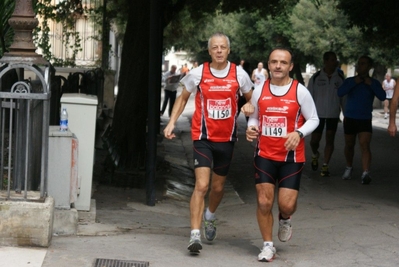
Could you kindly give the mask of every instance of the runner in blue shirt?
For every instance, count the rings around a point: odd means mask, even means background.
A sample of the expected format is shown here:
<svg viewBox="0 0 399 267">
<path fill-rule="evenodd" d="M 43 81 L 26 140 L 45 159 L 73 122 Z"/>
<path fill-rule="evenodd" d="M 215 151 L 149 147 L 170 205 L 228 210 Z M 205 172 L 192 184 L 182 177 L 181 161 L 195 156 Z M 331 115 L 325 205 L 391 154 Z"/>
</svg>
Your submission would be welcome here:
<svg viewBox="0 0 399 267">
<path fill-rule="evenodd" d="M 357 75 L 346 79 L 342 85 L 338 90 L 338 96 L 342 97 L 347 95 L 344 111 L 344 121 L 345 145 L 344 152 L 347 166 L 342 177 L 345 180 L 351 179 L 354 153 L 354 149 L 356 141 L 357 134 L 361 150 L 362 165 L 363 171 L 361 178 L 362 184 L 369 184 L 371 181 L 369 170 L 371 162 L 371 153 L 370 146 L 372 134 L 372 115 L 374 96 L 383 102 L 386 98 L 386 94 L 379 81 L 369 76 L 369 72 L 373 65 L 372 59 L 367 56 L 362 56 L 358 59 L 357 68 Z"/>
</svg>

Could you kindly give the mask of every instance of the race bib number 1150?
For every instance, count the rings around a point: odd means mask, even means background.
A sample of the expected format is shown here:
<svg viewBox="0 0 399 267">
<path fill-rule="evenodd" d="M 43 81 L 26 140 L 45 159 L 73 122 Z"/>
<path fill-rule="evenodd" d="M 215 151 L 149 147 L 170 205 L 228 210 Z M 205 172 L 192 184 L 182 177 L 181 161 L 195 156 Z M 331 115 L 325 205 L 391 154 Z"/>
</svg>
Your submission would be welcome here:
<svg viewBox="0 0 399 267">
<path fill-rule="evenodd" d="M 231 117 L 232 111 L 231 99 L 229 97 L 228 99 L 222 100 L 214 100 L 210 99 L 207 101 L 207 105 L 208 117 L 216 120 L 221 119 L 227 119 Z"/>
</svg>

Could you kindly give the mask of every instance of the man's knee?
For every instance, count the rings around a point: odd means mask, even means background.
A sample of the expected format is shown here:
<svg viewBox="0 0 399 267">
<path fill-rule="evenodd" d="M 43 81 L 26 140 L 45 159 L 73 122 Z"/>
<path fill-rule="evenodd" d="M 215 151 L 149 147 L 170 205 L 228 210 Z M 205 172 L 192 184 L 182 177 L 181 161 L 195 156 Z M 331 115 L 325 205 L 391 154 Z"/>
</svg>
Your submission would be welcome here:
<svg viewBox="0 0 399 267">
<path fill-rule="evenodd" d="M 197 194 L 201 194 L 205 196 L 208 191 L 209 187 L 209 179 L 204 178 L 200 178 L 200 175 L 198 175 L 196 179 L 195 187 L 194 190 Z"/>
<path fill-rule="evenodd" d="M 205 196 L 208 191 L 209 185 L 205 184 L 198 184 L 198 182 L 195 186 L 194 191 L 195 192 L 198 194 Z"/>
<path fill-rule="evenodd" d="M 280 203 L 279 208 L 280 213 L 283 214 L 291 215 L 295 212 L 296 208 L 296 202 L 294 203 Z"/>
<path fill-rule="evenodd" d="M 361 148 L 361 150 L 370 150 L 371 137 L 371 133 L 366 132 L 364 133 L 359 134 L 359 145 Z"/>
<path fill-rule="evenodd" d="M 213 193 L 218 194 L 220 194 L 224 192 L 224 186 L 219 184 L 215 184 L 217 185 L 212 185 L 211 189 Z"/>
<path fill-rule="evenodd" d="M 258 196 L 258 208 L 263 215 L 265 215 L 270 213 L 272 209 L 273 201 L 269 199 L 265 198 L 259 198 Z"/>
<path fill-rule="evenodd" d="M 366 152 L 370 152 L 370 143 L 368 142 L 362 142 L 364 143 L 359 143 L 360 147 L 360 149 L 363 153 Z"/>
</svg>

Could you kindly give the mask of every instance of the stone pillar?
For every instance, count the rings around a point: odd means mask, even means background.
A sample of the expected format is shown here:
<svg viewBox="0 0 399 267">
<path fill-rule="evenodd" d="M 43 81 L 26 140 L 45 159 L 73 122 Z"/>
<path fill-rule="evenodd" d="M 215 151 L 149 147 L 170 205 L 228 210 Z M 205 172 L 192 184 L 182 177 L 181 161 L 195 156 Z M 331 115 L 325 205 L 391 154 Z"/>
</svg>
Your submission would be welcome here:
<svg viewBox="0 0 399 267">
<path fill-rule="evenodd" d="M 32 4 L 32 0 L 16 0 L 15 8 L 13 13 L 11 17 L 8 21 L 15 34 L 13 42 L 10 47 L 10 51 L 5 53 L 4 54 L 0 61 L 3 62 L 28 62 L 36 64 L 48 64 L 48 62 L 40 55 L 35 52 L 36 48 L 33 42 L 33 36 L 32 32 L 34 28 L 38 25 L 38 21 L 33 10 Z"/>
</svg>

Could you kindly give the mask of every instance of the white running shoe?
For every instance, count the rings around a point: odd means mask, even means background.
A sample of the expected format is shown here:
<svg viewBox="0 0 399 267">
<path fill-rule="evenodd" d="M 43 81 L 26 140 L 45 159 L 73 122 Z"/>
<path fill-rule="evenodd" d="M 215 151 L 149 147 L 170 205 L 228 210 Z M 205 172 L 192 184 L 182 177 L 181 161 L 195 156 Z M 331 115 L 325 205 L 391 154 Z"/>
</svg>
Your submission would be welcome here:
<svg viewBox="0 0 399 267">
<path fill-rule="evenodd" d="M 268 245 L 265 245 L 262 249 L 260 254 L 258 256 L 258 261 L 267 262 L 272 262 L 275 257 L 276 252 L 276 248 Z"/>
<path fill-rule="evenodd" d="M 290 240 L 292 236 L 292 231 L 291 220 L 290 218 L 286 220 L 284 220 L 280 219 L 279 222 L 278 237 L 281 242 L 286 242 Z"/>
<path fill-rule="evenodd" d="M 352 173 L 353 168 L 351 167 L 346 167 L 343 176 L 342 174 L 342 178 L 343 180 L 347 180 L 351 179 Z"/>
<path fill-rule="evenodd" d="M 190 239 L 189 244 L 187 248 L 191 253 L 199 253 L 202 248 L 202 244 L 201 240 L 200 233 L 192 233 L 190 237 Z"/>
</svg>

